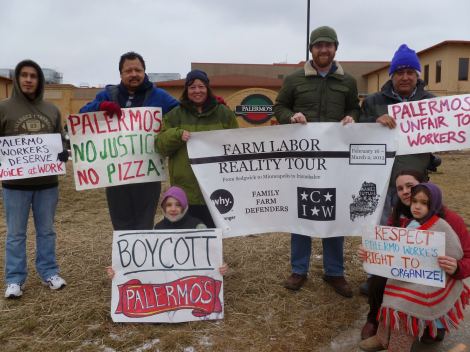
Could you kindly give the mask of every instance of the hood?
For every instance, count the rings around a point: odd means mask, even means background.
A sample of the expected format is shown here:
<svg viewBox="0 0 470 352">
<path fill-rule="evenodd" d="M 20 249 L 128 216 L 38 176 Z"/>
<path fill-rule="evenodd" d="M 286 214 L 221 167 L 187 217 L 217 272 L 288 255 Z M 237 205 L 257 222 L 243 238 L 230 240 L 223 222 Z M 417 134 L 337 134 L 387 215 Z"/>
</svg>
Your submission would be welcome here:
<svg viewBox="0 0 470 352">
<path fill-rule="evenodd" d="M 44 92 L 45 81 L 44 74 L 40 66 L 35 62 L 31 60 L 24 60 L 17 64 L 15 69 L 14 84 L 12 95 L 12 99 L 22 99 L 28 102 L 32 103 L 36 103 L 43 100 Z M 38 78 L 39 80 L 35 98 L 32 100 L 28 99 L 22 92 L 19 85 L 19 76 L 21 69 L 26 66 L 30 66 L 35 68 L 38 73 Z"/>
<path fill-rule="evenodd" d="M 306 61 L 304 65 L 304 72 L 306 77 L 309 76 L 314 76 L 319 75 L 316 69 L 313 67 L 312 60 L 308 61 Z M 338 78 L 345 75 L 345 73 L 342 67 L 338 62 L 334 60 L 333 63 L 331 70 L 328 74 L 336 75 Z"/>
</svg>

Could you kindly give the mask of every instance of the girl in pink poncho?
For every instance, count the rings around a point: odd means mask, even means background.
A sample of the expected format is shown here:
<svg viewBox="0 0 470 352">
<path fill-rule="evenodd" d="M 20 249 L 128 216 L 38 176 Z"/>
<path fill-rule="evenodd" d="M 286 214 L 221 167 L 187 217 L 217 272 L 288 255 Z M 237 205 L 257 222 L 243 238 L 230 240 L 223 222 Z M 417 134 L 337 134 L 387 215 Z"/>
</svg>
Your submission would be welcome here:
<svg viewBox="0 0 470 352">
<path fill-rule="evenodd" d="M 450 327 L 456 328 L 463 317 L 463 310 L 470 302 L 470 289 L 461 280 L 457 280 L 451 277 L 457 269 L 457 260 L 462 259 L 463 253 L 459 239 L 448 223 L 442 217 L 443 212 L 441 191 L 434 183 L 422 183 L 412 188 L 411 201 L 411 210 L 414 220 L 406 227 L 445 233 L 445 255 L 438 258 L 439 265 L 447 274 L 445 288 L 439 288 L 406 282 L 392 279 L 388 279 L 385 289 L 383 301 L 379 314 L 379 327 L 376 335 L 361 342 L 359 346 L 363 351 L 380 351 L 388 348 L 388 352 L 403 352 L 410 351 L 413 344 L 423 333 L 426 327 L 430 330 L 431 336 L 435 336 L 437 328 L 445 328 L 448 332 Z"/>
</svg>

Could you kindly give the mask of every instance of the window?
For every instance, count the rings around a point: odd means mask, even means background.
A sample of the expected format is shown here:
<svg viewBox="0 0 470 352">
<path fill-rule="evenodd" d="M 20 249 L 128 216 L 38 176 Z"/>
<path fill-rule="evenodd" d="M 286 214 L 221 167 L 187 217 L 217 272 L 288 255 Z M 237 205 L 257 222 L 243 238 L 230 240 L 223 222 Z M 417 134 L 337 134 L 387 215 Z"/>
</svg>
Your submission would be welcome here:
<svg viewBox="0 0 470 352">
<path fill-rule="evenodd" d="M 282 74 L 278 74 L 277 78 L 278 76 L 278 79 L 283 79 L 284 77 L 284 75 Z"/>
<path fill-rule="evenodd" d="M 428 85 L 429 81 L 429 65 L 425 65 L 424 68 L 424 75 L 423 80 L 424 78 L 425 85 Z"/>
<path fill-rule="evenodd" d="M 458 80 L 461 81 L 466 81 L 468 80 L 469 64 L 469 58 L 459 58 L 458 76 Z"/>
<path fill-rule="evenodd" d="M 439 61 L 436 61 L 436 76 L 435 81 L 436 83 L 440 83 L 441 81 L 441 68 L 442 64 L 441 60 L 437 60 Z"/>
</svg>

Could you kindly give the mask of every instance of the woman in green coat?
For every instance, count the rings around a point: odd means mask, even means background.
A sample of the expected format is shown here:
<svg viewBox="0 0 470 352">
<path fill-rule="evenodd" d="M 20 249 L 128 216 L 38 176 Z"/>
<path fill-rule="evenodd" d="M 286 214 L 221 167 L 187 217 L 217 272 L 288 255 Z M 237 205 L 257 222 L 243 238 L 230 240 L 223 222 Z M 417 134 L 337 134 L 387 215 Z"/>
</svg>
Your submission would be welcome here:
<svg viewBox="0 0 470 352">
<path fill-rule="evenodd" d="M 186 77 L 185 87 L 179 105 L 164 116 L 162 129 L 156 138 L 156 147 L 160 154 L 169 157 L 169 172 L 171 185 L 181 187 L 187 194 L 189 203 L 188 212 L 192 216 L 200 219 L 210 228 L 215 226 L 194 174 L 190 166 L 186 143 L 191 136 L 191 132 L 207 131 L 225 129 L 238 128 L 238 124 L 234 113 L 225 105 L 217 101 L 210 88 L 208 75 L 200 70 L 192 70 Z"/>
</svg>

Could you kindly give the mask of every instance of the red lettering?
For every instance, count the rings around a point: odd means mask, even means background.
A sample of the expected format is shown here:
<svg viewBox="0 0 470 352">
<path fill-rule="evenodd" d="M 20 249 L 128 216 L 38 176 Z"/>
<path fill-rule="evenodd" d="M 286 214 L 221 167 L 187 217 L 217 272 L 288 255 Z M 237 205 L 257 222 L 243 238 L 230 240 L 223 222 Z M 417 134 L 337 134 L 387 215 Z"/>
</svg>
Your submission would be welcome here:
<svg viewBox="0 0 470 352">
<path fill-rule="evenodd" d="M 146 132 L 150 132 L 152 130 L 153 118 L 151 113 L 149 110 L 145 110 L 143 120 L 143 128 Z"/>
<path fill-rule="evenodd" d="M 142 118 L 140 110 L 135 111 L 131 110 L 129 110 L 129 117 L 131 125 L 131 130 L 133 131 L 137 130 L 136 124 L 137 125 L 138 123 L 138 130 L 142 130 Z"/>
<path fill-rule="evenodd" d="M 98 184 L 99 180 L 99 176 L 97 172 L 92 168 L 85 170 L 77 170 L 77 177 L 80 185 L 92 183 L 90 184 L 94 185 Z"/>
<path fill-rule="evenodd" d="M 19 177 L 23 176 L 23 167 L 18 167 L 20 168 L 8 169 L 0 169 L 0 178 L 11 177 L 9 178 Z"/>
<path fill-rule="evenodd" d="M 68 118 L 70 128 L 69 133 L 71 133 L 71 135 L 75 135 L 77 131 L 76 132 L 76 127 L 81 124 L 80 123 L 81 118 L 79 116 L 75 115 L 69 115 Z"/>
<path fill-rule="evenodd" d="M 155 111 L 154 111 L 153 117 L 154 121 L 155 122 L 157 127 L 153 129 L 153 132 L 157 133 L 161 130 L 162 120 L 160 114 L 161 116 L 161 111 L 159 110 Z"/>
<path fill-rule="evenodd" d="M 144 160 L 137 160 L 139 161 L 134 161 L 134 165 L 135 164 L 139 165 L 137 166 L 136 177 L 142 177 L 146 175 L 144 173 L 140 173 L 141 167 L 142 169 L 143 161 Z"/>
</svg>

